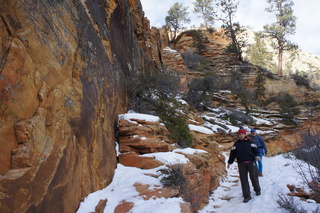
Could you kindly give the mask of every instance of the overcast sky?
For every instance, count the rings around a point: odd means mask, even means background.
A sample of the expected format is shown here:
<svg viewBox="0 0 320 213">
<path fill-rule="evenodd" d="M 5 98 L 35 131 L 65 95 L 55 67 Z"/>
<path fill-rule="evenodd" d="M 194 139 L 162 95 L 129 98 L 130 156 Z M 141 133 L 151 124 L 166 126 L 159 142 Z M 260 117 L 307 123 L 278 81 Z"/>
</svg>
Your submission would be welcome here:
<svg viewBox="0 0 320 213">
<path fill-rule="evenodd" d="M 320 0 L 294 0 L 294 14 L 297 18 L 296 25 L 296 33 L 290 40 L 298 44 L 300 49 L 315 54 L 320 55 Z M 276 21 L 274 15 L 265 11 L 265 8 L 269 6 L 265 0 L 241 0 L 238 8 L 238 12 L 236 17 L 236 21 L 239 21 L 241 25 L 252 27 L 255 32 L 263 29 L 263 25 Z M 197 28 L 203 20 L 197 18 L 198 14 L 193 14 L 193 3 L 195 0 L 141 0 L 142 6 L 146 17 L 151 21 L 151 26 L 160 27 L 165 24 L 165 17 L 167 16 L 167 12 L 175 2 L 183 3 L 184 6 L 189 6 L 189 12 L 191 20 L 190 26 L 195 25 Z"/>
</svg>

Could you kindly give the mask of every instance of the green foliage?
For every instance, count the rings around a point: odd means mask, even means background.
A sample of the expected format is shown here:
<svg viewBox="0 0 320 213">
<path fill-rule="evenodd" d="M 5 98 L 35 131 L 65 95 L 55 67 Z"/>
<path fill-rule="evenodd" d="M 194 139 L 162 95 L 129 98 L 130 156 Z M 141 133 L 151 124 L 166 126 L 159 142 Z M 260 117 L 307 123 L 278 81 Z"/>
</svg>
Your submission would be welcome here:
<svg viewBox="0 0 320 213">
<path fill-rule="evenodd" d="M 130 82 L 128 90 L 130 99 L 129 100 L 130 108 L 137 112 L 143 113 L 147 113 L 159 116 L 170 132 L 170 136 L 176 143 L 182 147 L 187 147 L 192 146 L 193 139 L 185 119 L 177 114 L 176 109 L 180 107 L 179 103 L 175 99 L 178 89 L 179 80 L 176 76 L 171 74 L 158 71 L 152 71 L 140 76 L 137 81 Z"/>
<path fill-rule="evenodd" d="M 265 70 L 259 69 L 257 73 L 257 76 L 254 83 L 255 93 L 255 99 L 258 100 L 259 100 L 259 98 L 264 96 L 264 93 L 266 89 L 265 86 L 266 81 L 266 77 L 265 77 L 266 75 L 264 71 Z"/>
<path fill-rule="evenodd" d="M 295 80 L 296 84 L 300 86 L 304 86 L 309 89 L 311 88 L 310 84 L 310 80 L 309 80 L 307 75 L 298 73 L 296 73 L 292 75 L 293 79 Z"/>
<path fill-rule="evenodd" d="M 183 117 L 174 115 L 172 116 L 165 115 L 161 115 L 160 117 L 163 122 L 166 126 L 170 133 L 170 138 L 174 140 L 180 147 L 184 148 L 188 147 L 192 147 L 193 138 L 191 134 L 190 135 L 190 131 L 185 119 Z"/>
<path fill-rule="evenodd" d="M 187 184 L 187 179 L 186 179 L 184 174 L 183 173 L 183 169 L 184 165 L 182 164 L 173 164 L 175 165 L 170 165 L 169 167 L 165 169 L 162 169 L 159 171 L 166 175 L 159 181 L 166 186 L 169 186 L 175 189 L 179 189 L 179 190 Z"/>
<path fill-rule="evenodd" d="M 204 60 L 204 57 L 199 55 L 200 54 L 195 53 L 191 53 L 185 52 L 186 53 L 182 53 L 181 56 L 183 57 L 185 65 L 186 65 L 188 69 L 192 70 L 196 70 L 198 66 L 199 66 L 201 61 Z"/>
<path fill-rule="evenodd" d="M 208 72 L 203 78 L 196 78 L 191 81 L 189 85 L 189 88 L 186 101 L 191 105 L 195 107 L 196 110 L 201 111 L 199 112 L 204 111 L 207 107 L 212 105 L 211 104 L 210 93 L 216 91 L 216 90 L 225 89 L 225 85 L 223 79 L 212 72 Z"/>
<path fill-rule="evenodd" d="M 231 28 L 227 25 L 224 25 L 221 27 L 226 28 L 226 34 L 232 41 L 227 47 L 226 52 L 229 53 L 234 53 L 240 61 L 242 58 L 243 48 L 247 45 L 247 41 L 244 35 L 246 30 L 245 29 L 241 27 L 239 23 L 233 23 Z"/>
<path fill-rule="evenodd" d="M 166 100 L 162 101 L 160 100 L 158 105 L 156 107 L 156 115 L 159 116 L 162 121 L 163 122 L 170 133 L 169 137 L 174 140 L 176 144 L 183 148 L 190 147 L 192 147 L 193 143 L 193 138 L 191 134 L 190 135 L 190 130 L 187 123 L 185 118 L 181 117 L 176 111 L 176 109 L 179 109 L 181 105 L 176 100 L 172 100 L 169 102 Z"/>
<path fill-rule="evenodd" d="M 271 72 L 273 71 L 267 70 L 265 70 L 266 76 L 267 78 L 271 79 L 275 79 L 275 75 Z"/>
<path fill-rule="evenodd" d="M 280 104 L 281 111 L 280 112 L 283 117 L 285 122 L 289 124 L 295 124 L 295 116 L 299 114 L 300 114 L 300 109 L 298 108 L 298 104 L 295 100 L 293 96 L 289 94 L 285 94 L 280 100 L 281 101 Z"/>
<path fill-rule="evenodd" d="M 197 47 L 200 54 L 201 53 L 202 53 L 206 48 L 204 44 L 206 38 L 204 36 L 203 32 L 200 30 L 195 30 L 192 39 L 193 37 L 193 46 Z"/>
<path fill-rule="evenodd" d="M 246 113 L 247 114 L 249 114 L 251 110 L 250 111 L 251 105 L 250 107 L 251 103 L 252 95 L 249 91 L 245 89 L 244 84 L 241 73 L 233 70 L 231 76 L 232 77 L 230 83 L 229 82 L 229 87 L 232 93 L 236 95 L 239 99 L 240 97 L 240 103 L 245 107 Z"/>
<path fill-rule="evenodd" d="M 165 17 L 165 19 L 166 25 L 170 27 L 171 31 L 175 32 L 174 33 L 172 40 L 173 41 L 175 40 L 177 31 L 182 28 L 184 22 L 185 23 L 189 23 L 190 21 L 189 16 L 188 18 L 189 13 L 187 12 L 188 8 L 189 7 L 183 7 L 183 3 L 179 4 L 181 3 L 176 2 L 168 11 L 168 16 Z"/>
<path fill-rule="evenodd" d="M 212 66 L 212 61 L 211 59 L 203 58 L 203 60 L 201 60 L 199 65 L 195 70 L 195 71 L 204 72 L 210 71 L 212 69 L 211 64 Z"/>
<path fill-rule="evenodd" d="M 310 101 L 306 101 L 304 104 L 308 107 L 312 107 L 315 108 L 320 106 L 320 100 L 314 100 Z"/>
<path fill-rule="evenodd" d="M 254 41 L 255 39 L 255 43 L 251 45 L 250 46 L 247 51 L 248 55 L 248 60 L 253 64 L 264 67 L 275 72 L 277 68 L 275 63 L 273 61 L 273 55 L 270 51 L 269 53 L 263 39 L 265 36 L 261 33 L 257 33 L 256 31 Z"/>
<path fill-rule="evenodd" d="M 179 86 L 179 77 L 171 73 L 158 71 L 152 71 L 148 71 L 144 74 L 141 74 L 137 79 L 133 79 L 128 83 L 128 87 L 129 105 L 131 109 L 137 112 L 144 113 L 155 114 L 157 108 L 160 103 L 161 105 L 161 100 L 168 100 L 166 101 L 172 100 L 175 96 L 178 90 Z"/>
<path fill-rule="evenodd" d="M 212 69 L 211 67 L 212 61 L 211 59 L 208 59 L 196 53 L 190 53 L 184 52 L 186 53 L 181 54 L 184 60 L 185 65 L 191 70 L 200 72 L 204 72 L 208 71 Z"/>
<path fill-rule="evenodd" d="M 214 19 L 215 19 L 216 12 L 214 9 L 214 0 L 195 0 L 197 1 L 193 2 L 194 6 L 194 11 L 195 13 L 199 13 L 202 15 L 198 17 L 200 18 L 202 17 L 204 21 L 204 25 L 208 30 L 208 25 L 209 23 L 212 24 L 214 23 Z"/>
<path fill-rule="evenodd" d="M 239 2 L 235 0 L 221 0 L 219 3 L 221 10 L 222 14 L 223 14 L 221 18 L 220 19 L 223 23 L 222 27 L 226 29 L 226 32 L 227 36 L 231 39 L 232 43 L 228 46 L 226 51 L 230 53 L 235 53 L 237 59 L 242 60 L 242 56 L 243 48 L 246 44 L 247 43 L 244 36 L 241 36 L 241 34 L 244 34 L 244 28 L 242 28 L 238 22 L 234 22 L 234 18 L 237 11 L 237 9 Z"/>
<path fill-rule="evenodd" d="M 208 28 L 207 31 L 211 34 L 215 32 L 215 28 Z"/>
<path fill-rule="evenodd" d="M 282 76 L 282 56 L 284 51 L 292 50 L 297 48 L 297 45 L 289 41 L 287 38 L 290 35 L 294 35 L 296 27 L 296 18 L 293 14 L 293 8 L 292 10 L 294 4 L 292 0 L 267 0 L 270 5 L 266 10 L 269 12 L 274 13 L 276 18 L 276 22 L 270 24 L 264 25 L 264 31 L 269 38 L 275 39 L 276 42 L 273 44 L 278 51 L 278 74 Z"/>
</svg>

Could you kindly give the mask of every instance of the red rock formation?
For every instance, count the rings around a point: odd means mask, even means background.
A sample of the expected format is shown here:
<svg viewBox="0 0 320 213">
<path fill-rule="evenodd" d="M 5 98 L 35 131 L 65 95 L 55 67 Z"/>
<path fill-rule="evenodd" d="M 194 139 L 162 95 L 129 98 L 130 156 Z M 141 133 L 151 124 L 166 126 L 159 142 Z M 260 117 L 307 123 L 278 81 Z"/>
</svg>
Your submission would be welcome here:
<svg viewBox="0 0 320 213">
<path fill-rule="evenodd" d="M 205 150 L 205 153 L 187 154 L 182 153 L 190 162 L 182 166 L 184 175 L 188 182 L 183 190 L 167 195 L 172 189 L 168 191 L 167 187 L 157 189 L 153 191 L 143 190 L 142 194 L 148 199 L 153 195 L 156 196 L 167 197 L 180 196 L 191 205 L 187 209 L 200 210 L 208 203 L 208 194 L 219 186 L 220 177 L 226 173 L 224 159 L 219 155 L 221 154 L 217 143 L 212 141 L 212 137 L 210 135 L 194 132 L 193 133 L 195 143 L 194 148 Z M 143 169 L 149 169 L 161 166 L 163 163 L 154 159 L 153 157 L 143 157 L 141 154 L 157 152 L 167 152 L 177 148 L 168 138 L 169 133 L 163 124 L 156 122 L 147 122 L 142 120 L 132 119 L 131 120 L 119 119 L 119 138 L 120 150 L 119 161 L 122 165 L 137 167 Z M 140 185 L 136 187 L 139 192 L 148 186 Z M 116 208 L 127 208 L 128 204 L 127 202 Z"/>
<path fill-rule="evenodd" d="M 310 192 L 306 192 L 306 190 L 302 188 L 299 188 L 294 185 L 287 184 L 287 188 L 289 189 L 290 193 L 288 193 L 288 195 L 295 196 L 299 197 L 304 200 L 311 199 L 315 200 L 318 203 L 320 203 L 320 197 L 315 194 L 316 193 Z M 318 186 L 319 187 L 320 189 L 320 186 Z"/>
<path fill-rule="evenodd" d="M 1 59 L 0 70 L 0 143 L 1 147 L 0 160 L 0 212 L 75 212 L 81 199 L 90 193 L 106 186 L 111 182 L 117 162 L 115 148 L 117 115 L 126 111 L 127 100 L 126 95 L 126 81 L 136 76 L 141 71 L 141 67 L 157 67 L 160 62 L 159 55 L 161 43 L 159 30 L 150 30 L 139 0 L 118 1 L 112 0 L 90 1 L 29 1 L 14 0 L 0 2 L 0 55 Z"/>
</svg>

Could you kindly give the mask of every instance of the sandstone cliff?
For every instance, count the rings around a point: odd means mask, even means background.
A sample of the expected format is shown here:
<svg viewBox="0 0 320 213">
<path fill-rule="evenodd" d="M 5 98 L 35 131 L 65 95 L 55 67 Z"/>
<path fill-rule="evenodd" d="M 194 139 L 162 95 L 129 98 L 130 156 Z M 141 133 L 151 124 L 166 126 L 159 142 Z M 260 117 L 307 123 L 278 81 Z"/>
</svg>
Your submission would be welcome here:
<svg viewBox="0 0 320 213">
<path fill-rule="evenodd" d="M 0 104 L 0 143 L 1 147 L 0 158 L 0 212 L 75 212 L 81 199 L 91 192 L 106 186 L 111 181 L 117 161 L 115 150 L 117 115 L 126 111 L 127 102 L 126 87 L 128 79 L 133 78 L 146 67 L 156 67 L 159 62 L 160 32 L 156 29 L 149 30 L 149 22 L 144 16 L 140 2 L 136 0 L 60 1 L 39 1 L 35 0 L 27 1 L 16 0 L 8 1 L 0 0 Z"/>
</svg>

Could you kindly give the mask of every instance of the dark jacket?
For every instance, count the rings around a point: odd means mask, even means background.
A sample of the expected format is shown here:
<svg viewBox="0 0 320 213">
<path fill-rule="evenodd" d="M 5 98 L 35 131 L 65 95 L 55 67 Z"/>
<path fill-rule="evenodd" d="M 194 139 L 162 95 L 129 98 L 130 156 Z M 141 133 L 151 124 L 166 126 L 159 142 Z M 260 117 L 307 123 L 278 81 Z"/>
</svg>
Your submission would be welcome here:
<svg viewBox="0 0 320 213">
<path fill-rule="evenodd" d="M 260 135 L 256 135 L 254 136 L 250 135 L 251 140 L 257 145 L 258 149 L 262 149 L 266 152 L 268 152 L 267 146 L 266 145 L 263 139 Z"/>
<path fill-rule="evenodd" d="M 254 142 L 249 139 L 250 138 L 245 138 L 244 140 L 238 139 L 234 144 L 231 149 L 230 155 L 229 158 L 228 163 L 231 164 L 233 163 L 236 158 L 238 162 L 252 161 L 255 161 L 255 157 L 258 156 L 259 156 L 259 151 L 257 147 Z"/>
</svg>

